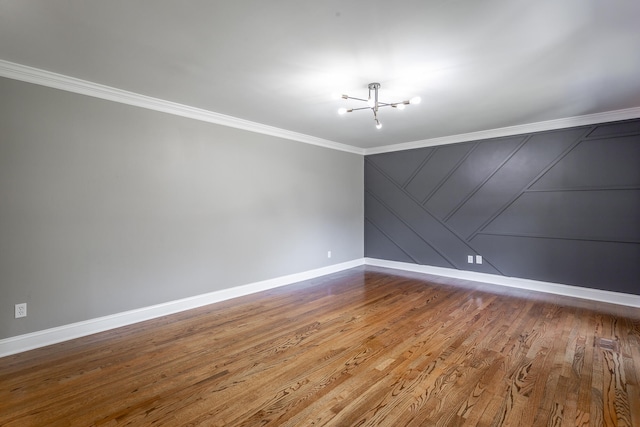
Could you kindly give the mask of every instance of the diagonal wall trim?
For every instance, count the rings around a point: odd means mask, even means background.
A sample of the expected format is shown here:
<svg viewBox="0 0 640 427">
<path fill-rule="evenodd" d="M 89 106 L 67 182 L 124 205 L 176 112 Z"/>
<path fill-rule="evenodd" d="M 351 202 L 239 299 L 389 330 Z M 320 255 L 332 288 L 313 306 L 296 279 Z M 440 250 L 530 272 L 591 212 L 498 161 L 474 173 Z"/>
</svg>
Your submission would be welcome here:
<svg viewBox="0 0 640 427">
<path fill-rule="evenodd" d="M 441 179 L 437 184 L 425 197 L 420 203 L 424 207 L 429 201 L 442 187 L 447 181 L 462 165 L 469 157 L 473 155 L 474 151 L 478 148 L 479 144 L 473 144 L 471 148 L 462 156 L 460 158 L 457 162 Z"/>
<path fill-rule="evenodd" d="M 430 160 L 435 154 L 437 150 L 438 149 L 432 149 L 420 164 L 411 174 L 401 185 L 401 188 L 406 191 L 408 191 L 407 188 L 412 181 L 420 172 L 427 164 Z"/>
<path fill-rule="evenodd" d="M 453 229 L 438 217 L 431 212 L 427 207 L 406 190 L 398 185 L 380 166 L 366 160 L 365 163 L 370 165 L 371 169 L 377 171 L 384 179 L 404 197 L 408 199 L 413 203 L 414 207 L 426 216 L 432 219 L 434 223 L 438 224 L 441 230 L 454 237 L 460 245 L 465 247 L 469 250 L 464 253 L 477 253 L 469 243 Z M 415 227 L 408 222 L 406 218 L 402 215 L 378 194 L 372 193 L 370 185 L 369 189 L 365 188 L 365 192 L 375 199 L 391 213 L 396 218 L 400 221 L 420 239 L 430 247 L 443 259 L 449 263 L 452 267 L 456 267 L 456 263 L 450 255 L 445 254 L 441 247 L 438 247 L 433 240 L 435 233 L 428 239 L 424 234 L 417 231 Z M 485 259 L 484 264 L 494 269 L 499 272 L 498 268 Z M 381 192 L 389 196 L 393 192 L 388 189 Z M 407 215 L 411 217 L 415 215 L 415 210 L 413 214 Z M 468 158 L 468 152 L 463 158 Z M 368 219 L 365 212 L 365 220 Z M 377 228 L 382 229 L 378 226 Z"/>
<path fill-rule="evenodd" d="M 365 150 L 356 147 L 328 140 L 234 117 L 186 105 L 147 96 L 55 73 L 7 61 L 0 60 L 0 77 L 4 77 L 84 95 L 175 115 L 211 123 L 287 139 L 332 149 L 363 155 Z"/>
<path fill-rule="evenodd" d="M 359 266 L 364 264 L 364 259 L 360 258 L 355 260 L 307 271 L 226 289 L 160 304 L 75 323 L 0 340 L 0 357 L 6 356 L 85 336 L 104 331 L 180 312 L 210 304 L 307 280 Z"/>
<path fill-rule="evenodd" d="M 364 149 L 364 154 L 369 155 L 420 148 L 429 147 L 495 138 L 538 132 L 617 121 L 640 118 L 640 106 L 626 109 L 565 118 L 494 129 L 422 140 Z"/>
<path fill-rule="evenodd" d="M 417 162 L 404 162 L 408 156 L 393 152 L 365 157 L 365 192 L 376 196 L 394 216 L 386 215 L 378 204 L 365 205 L 365 220 L 375 219 L 378 229 L 395 234 L 396 218 L 402 218 L 411 228 L 395 235 L 395 245 L 410 250 L 417 264 L 558 283 L 637 295 L 640 266 L 637 262 L 640 236 L 636 220 L 640 207 L 637 188 L 640 184 L 637 165 L 640 158 L 640 118 L 508 137 L 417 149 L 409 151 L 418 160 L 435 150 L 437 161 L 427 165 L 427 171 L 416 175 L 410 186 L 404 189 L 385 177 L 406 176 L 419 166 Z M 399 256 L 396 249 L 385 250 L 384 244 L 368 245 L 365 232 L 365 257 L 412 263 L 412 259 Z M 423 199 L 437 183 L 440 187 L 423 207 L 431 216 L 425 215 L 408 200 Z M 465 147 L 478 147 L 461 168 L 459 161 L 465 154 Z M 424 248 L 416 244 L 417 233 L 436 248 Z M 449 264 L 441 263 L 434 253 L 447 255 Z M 482 255 L 482 262 L 467 261 L 471 255 Z M 565 188 L 584 188 L 590 191 L 561 192 Z M 554 192 L 526 191 L 553 188 Z M 442 226 L 449 230 L 449 234 L 442 234 Z M 586 139 L 587 134 L 600 137 Z M 630 191 L 615 190 L 611 188 L 624 188 Z"/>
<path fill-rule="evenodd" d="M 491 173 L 487 174 L 485 178 L 478 183 L 473 190 L 468 193 L 442 220 L 446 223 L 454 215 L 458 212 L 461 207 L 467 202 L 493 177 L 522 149 L 528 142 L 531 138 L 530 134 L 528 137 L 524 138 L 518 146 L 495 167 Z"/>
<path fill-rule="evenodd" d="M 394 239 L 387 233 L 383 230 L 370 219 L 365 219 L 365 221 L 371 225 L 373 227 L 381 234 L 386 238 L 400 251 L 415 262 L 418 263 L 418 261 L 409 253 L 394 241 Z"/>
<path fill-rule="evenodd" d="M 494 275 L 490 274 L 407 263 L 371 258 L 365 258 L 365 265 L 375 266 L 414 272 L 429 274 L 509 287 L 529 290 L 602 302 L 640 308 L 640 295 L 636 295 L 596 289 L 519 278 Z"/>
<path fill-rule="evenodd" d="M 472 233 L 467 237 L 467 241 L 473 240 L 477 235 L 483 231 L 502 214 L 526 192 L 530 188 L 537 182 L 550 170 L 554 167 L 581 143 L 582 139 L 591 132 L 593 131 L 593 128 L 589 128 L 581 135 L 551 162 L 545 167 L 518 192 L 513 195 L 509 200 L 500 207 L 488 218 Z M 521 146 L 520 148 L 531 139 L 532 135 L 529 135 Z M 500 166 L 504 166 L 505 162 Z"/>
</svg>

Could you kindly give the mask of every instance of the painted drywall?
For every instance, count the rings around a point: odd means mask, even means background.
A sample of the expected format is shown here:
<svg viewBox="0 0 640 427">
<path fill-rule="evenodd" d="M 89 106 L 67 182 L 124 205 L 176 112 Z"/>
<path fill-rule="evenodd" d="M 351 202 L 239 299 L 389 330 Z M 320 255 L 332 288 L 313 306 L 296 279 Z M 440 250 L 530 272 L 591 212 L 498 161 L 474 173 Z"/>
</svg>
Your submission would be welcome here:
<svg viewBox="0 0 640 427">
<path fill-rule="evenodd" d="M 134 309 L 361 258 L 363 254 L 363 156 L 357 155 L 115 103 L 0 77 L 0 339 Z M 14 303 L 28 303 L 28 317 L 14 320 Z"/>
<path fill-rule="evenodd" d="M 365 161 L 365 257 L 473 271 L 640 295 L 640 119 L 618 122 L 366 156 Z M 483 264 L 468 264 L 468 255 L 482 255 Z"/>
</svg>

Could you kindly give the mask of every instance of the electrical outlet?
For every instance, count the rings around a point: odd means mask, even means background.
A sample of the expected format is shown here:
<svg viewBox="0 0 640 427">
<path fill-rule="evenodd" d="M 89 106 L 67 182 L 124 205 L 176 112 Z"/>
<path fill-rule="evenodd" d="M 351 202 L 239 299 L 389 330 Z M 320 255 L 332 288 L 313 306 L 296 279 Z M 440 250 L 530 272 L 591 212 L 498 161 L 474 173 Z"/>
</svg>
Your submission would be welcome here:
<svg viewBox="0 0 640 427">
<path fill-rule="evenodd" d="M 474 259 L 473 255 L 468 255 L 467 262 L 471 264 L 473 264 L 474 263 Z"/>
<path fill-rule="evenodd" d="M 21 303 L 19 304 L 15 304 L 15 318 L 19 318 L 26 317 L 27 315 L 27 304 L 25 303 Z"/>
<path fill-rule="evenodd" d="M 476 264 L 482 264 L 483 262 L 482 256 L 480 255 L 476 255 Z"/>
<path fill-rule="evenodd" d="M 328 251 L 327 254 L 327 258 L 331 258 L 332 256 L 332 255 L 331 251 Z"/>
</svg>

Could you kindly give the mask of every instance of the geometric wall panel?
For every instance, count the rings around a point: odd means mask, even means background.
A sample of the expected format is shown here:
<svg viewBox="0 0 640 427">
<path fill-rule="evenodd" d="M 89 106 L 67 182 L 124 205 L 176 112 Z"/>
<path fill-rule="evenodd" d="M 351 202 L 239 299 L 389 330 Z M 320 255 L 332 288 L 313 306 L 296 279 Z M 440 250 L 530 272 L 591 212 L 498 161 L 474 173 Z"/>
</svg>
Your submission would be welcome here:
<svg viewBox="0 0 640 427">
<path fill-rule="evenodd" d="M 389 153 L 380 157 L 380 161 L 378 167 L 382 170 L 397 184 L 402 185 L 419 169 L 422 163 L 426 160 L 433 150 L 428 148 L 426 149 L 408 150 Z"/>
<path fill-rule="evenodd" d="M 464 160 L 474 145 L 464 143 L 462 144 L 454 144 L 432 150 L 432 154 L 424 164 L 416 172 L 406 186 L 406 190 L 417 200 L 423 203 L 428 200 L 431 195 L 440 188 L 439 185 L 446 181 L 447 176 L 455 167 L 459 163 Z"/>
<path fill-rule="evenodd" d="M 589 133 L 588 138 L 598 138 L 612 136 L 635 135 L 640 134 L 640 121 L 636 120 L 627 120 L 623 121 L 599 124 Z"/>
<path fill-rule="evenodd" d="M 609 137 L 602 139 L 583 139 L 578 146 L 564 157 L 535 184 L 531 189 L 575 189 L 586 188 L 635 186 L 640 185 L 640 145 L 636 136 Z"/>
<path fill-rule="evenodd" d="M 623 292 L 640 295 L 640 119 L 587 126 L 375 155 L 365 157 L 365 256 L 497 274 Z M 467 255 L 483 254 L 484 264 L 467 264 Z"/>
<path fill-rule="evenodd" d="M 528 186 L 560 156 L 570 148 L 580 136 L 584 135 L 584 129 L 575 129 L 564 131 L 530 136 L 523 145 L 491 176 L 474 193 L 469 195 L 463 204 L 452 214 L 447 223 L 460 234 L 469 238 L 491 220 L 513 201 L 522 194 L 522 190 Z"/>
<path fill-rule="evenodd" d="M 456 166 L 441 184 L 438 189 L 425 203 L 425 208 L 441 219 L 445 219 L 477 188 L 493 173 L 499 168 L 518 147 L 522 142 L 523 138 L 511 138 L 506 140 L 496 139 L 476 143 L 468 156 L 463 159 L 460 164 Z"/>
<path fill-rule="evenodd" d="M 365 221 L 365 233 L 367 237 L 368 251 L 370 257 L 377 258 L 384 258 L 393 261 L 413 263 L 417 263 L 417 261 L 409 256 L 405 251 L 405 250 L 395 244 L 393 240 L 376 228 L 370 221 Z"/>
<path fill-rule="evenodd" d="M 640 245 L 599 241 L 577 241 L 569 239 L 545 239 L 516 236 L 478 235 L 473 242 L 474 246 L 497 266 L 503 275 L 592 288 L 639 294 L 640 262 Z"/>
<path fill-rule="evenodd" d="M 378 168 L 370 164 L 365 169 L 365 186 L 376 191 L 365 191 L 365 203 L 366 219 L 386 234 L 394 237 L 394 242 L 412 256 L 420 264 L 432 264 L 421 260 L 425 258 L 431 259 L 434 251 L 445 264 L 441 265 L 451 268 L 460 268 L 465 265 L 467 256 L 475 253 L 472 247 L 448 228 L 444 223 L 424 209 L 419 202 L 403 191 L 397 191 L 398 187 Z M 475 270 L 490 273 L 498 272 L 488 262 L 478 266 Z M 424 254 L 419 248 L 423 248 Z"/>
<path fill-rule="evenodd" d="M 640 213 L 640 190 L 600 190 L 596 191 L 565 191 L 543 192 L 527 192 L 521 196 L 502 213 L 483 229 L 481 233 L 496 233 L 546 238 L 556 238 L 640 243 L 640 218 L 634 214 Z"/>
<path fill-rule="evenodd" d="M 444 257 L 435 250 L 433 246 L 401 218 L 395 215 L 378 200 L 369 194 L 365 196 L 365 202 L 366 206 L 369 211 L 369 218 L 368 222 L 374 227 L 378 224 L 385 224 L 384 231 L 384 236 L 392 242 L 402 242 L 402 246 L 397 247 L 414 263 L 434 265 L 444 267 L 454 267 Z M 382 229 L 378 231 L 382 234 Z"/>
</svg>

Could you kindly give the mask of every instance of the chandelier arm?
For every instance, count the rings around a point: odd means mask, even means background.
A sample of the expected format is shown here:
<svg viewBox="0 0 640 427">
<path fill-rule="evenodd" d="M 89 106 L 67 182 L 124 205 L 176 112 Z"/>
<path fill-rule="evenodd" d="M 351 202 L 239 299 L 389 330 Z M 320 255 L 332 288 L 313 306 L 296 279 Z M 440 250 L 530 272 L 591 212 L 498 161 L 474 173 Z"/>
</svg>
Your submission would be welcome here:
<svg viewBox="0 0 640 427">
<path fill-rule="evenodd" d="M 360 98 L 353 97 L 349 96 L 348 96 L 344 99 L 349 99 L 361 101 L 366 102 L 368 102 L 368 100 Z"/>
<path fill-rule="evenodd" d="M 404 101 L 391 103 L 387 103 L 379 101 L 378 100 L 378 105 L 379 107 L 384 106 L 391 106 L 395 104 L 407 103 L 409 102 Z M 360 101 L 365 102 L 369 102 L 367 101 L 369 100 L 360 98 L 349 96 L 347 96 L 343 99 L 348 99 Z M 362 107 L 365 108 L 374 108 L 372 107 Z"/>
<path fill-rule="evenodd" d="M 403 103 L 404 102 L 390 103 L 381 102 L 379 100 L 378 105 L 379 107 L 390 106 Z M 347 97 L 346 99 L 358 100 L 359 101 L 368 102 L 367 100 L 359 98 L 351 97 Z M 363 108 L 358 108 L 352 110 L 364 109 L 369 108 L 374 108 L 372 107 L 361 107 Z"/>
<path fill-rule="evenodd" d="M 374 107 L 373 105 L 374 112 L 376 115 L 376 122 L 377 120 L 377 113 L 379 105 L 378 94 L 378 90 L 380 86 L 380 84 L 378 83 L 374 83 L 371 85 L 369 85 L 371 91 L 371 87 L 373 84 L 374 88 Z"/>
</svg>

